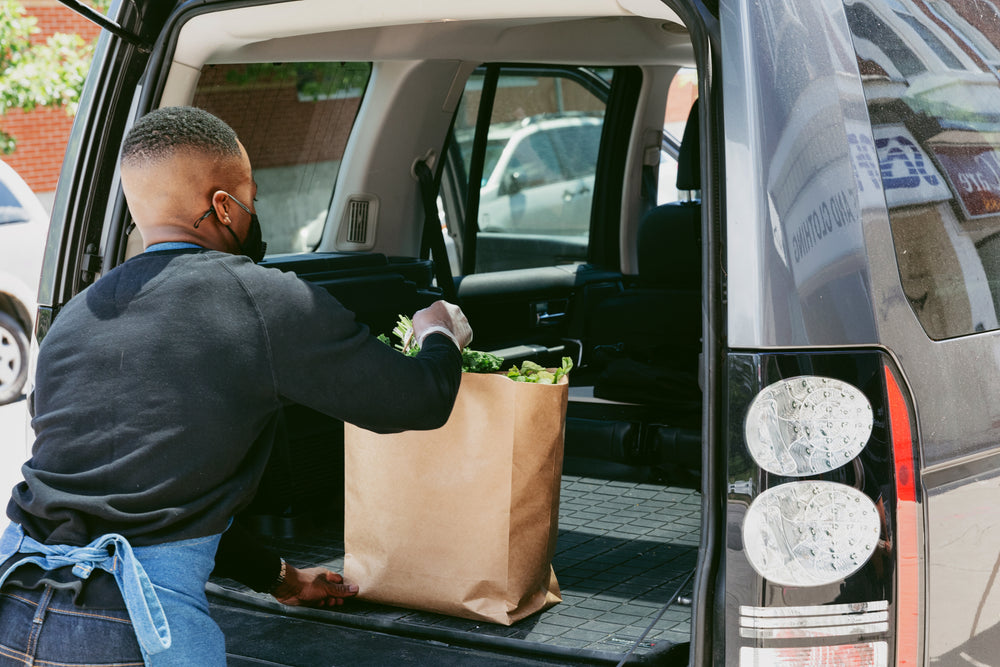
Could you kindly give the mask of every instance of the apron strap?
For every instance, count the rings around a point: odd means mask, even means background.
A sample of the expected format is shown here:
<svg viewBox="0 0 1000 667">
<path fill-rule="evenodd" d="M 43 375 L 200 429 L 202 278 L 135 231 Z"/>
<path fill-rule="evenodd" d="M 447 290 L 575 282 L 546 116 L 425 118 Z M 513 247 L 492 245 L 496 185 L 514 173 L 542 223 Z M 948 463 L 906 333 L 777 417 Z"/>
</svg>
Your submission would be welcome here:
<svg viewBox="0 0 1000 667">
<path fill-rule="evenodd" d="M 96 567 L 113 575 L 121 592 L 139 644 L 149 656 L 170 648 L 171 636 L 168 622 L 161 603 L 145 570 L 134 554 L 130 543 L 120 534 L 105 534 L 84 547 L 43 544 L 27 536 L 20 525 L 11 523 L 0 537 L 0 564 L 18 553 L 32 554 L 17 561 L 0 575 L 0 588 L 14 570 L 26 564 L 34 564 L 46 570 L 73 565 L 73 574 L 83 579 L 87 579 Z"/>
</svg>

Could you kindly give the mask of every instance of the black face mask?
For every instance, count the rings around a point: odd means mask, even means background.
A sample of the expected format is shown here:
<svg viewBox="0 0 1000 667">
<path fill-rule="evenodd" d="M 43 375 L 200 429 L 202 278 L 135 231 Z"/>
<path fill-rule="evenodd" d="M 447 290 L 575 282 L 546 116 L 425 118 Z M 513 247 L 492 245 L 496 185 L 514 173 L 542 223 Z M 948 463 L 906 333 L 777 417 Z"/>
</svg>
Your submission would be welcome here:
<svg viewBox="0 0 1000 667">
<path fill-rule="evenodd" d="M 250 211 L 250 209 L 227 192 L 227 196 L 250 215 L 250 225 L 245 240 L 241 242 L 239 238 L 232 229 L 230 225 L 224 225 L 225 229 L 233 236 L 242 254 L 250 258 L 253 262 L 258 263 L 263 259 L 266 251 L 266 243 L 262 241 L 262 231 L 257 214 Z M 202 220 L 214 212 L 215 207 L 211 208 L 196 221 L 195 228 L 199 225 Z"/>
</svg>

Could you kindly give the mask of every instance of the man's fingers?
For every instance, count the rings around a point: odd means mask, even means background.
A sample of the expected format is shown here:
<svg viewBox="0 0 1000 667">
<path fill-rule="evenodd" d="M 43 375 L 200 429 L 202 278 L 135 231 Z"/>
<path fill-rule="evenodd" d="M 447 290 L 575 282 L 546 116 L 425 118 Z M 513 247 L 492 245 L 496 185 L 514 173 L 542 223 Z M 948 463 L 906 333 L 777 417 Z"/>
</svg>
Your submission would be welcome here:
<svg viewBox="0 0 1000 667">
<path fill-rule="evenodd" d="M 354 584 L 345 584 L 341 575 L 330 572 L 326 572 L 322 584 L 327 596 L 328 597 L 338 598 L 354 597 L 358 592 L 358 586 Z"/>
<path fill-rule="evenodd" d="M 465 315 L 458 306 L 439 299 L 427 307 L 415 313 L 412 319 L 414 333 L 417 337 L 418 341 L 422 340 L 425 331 L 433 327 L 443 327 L 453 334 L 459 347 L 464 348 L 472 341 L 472 330 Z"/>
<path fill-rule="evenodd" d="M 356 596 L 359 591 L 358 586 L 353 584 L 336 584 L 337 592 L 335 597 L 342 598 Z"/>
</svg>

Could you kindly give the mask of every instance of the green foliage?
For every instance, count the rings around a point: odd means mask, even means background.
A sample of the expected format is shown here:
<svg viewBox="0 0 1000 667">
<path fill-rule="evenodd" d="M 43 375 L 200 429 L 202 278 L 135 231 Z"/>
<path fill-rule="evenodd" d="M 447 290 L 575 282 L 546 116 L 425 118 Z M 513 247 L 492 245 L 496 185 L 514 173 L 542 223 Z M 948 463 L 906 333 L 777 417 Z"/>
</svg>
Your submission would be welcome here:
<svg viewBox="0 0 1000 667">
<path fill-rule="evenodd" d="M 487 373 L 499 371 L 503 363 L 503 358 L 487 352 L 477 351 L 466 347 L 462 352 L 462 372 L 481 373 Z M 401 342 L 394 347 L 409 356 L 415 356 L 419 351 L 419 347 L 412 339 L 413 324 L 410 318 L 400 314 L 396 327 L 392 331 L 393 335 Z M 388 336 L 381 334 L 377 338 L 382 342 L 391 346 L 391 341 Z"/>
<path fill-rule="evenodd" d="M 37 20 L 27 15 L 23 7 L 15 0 L 0 0 L 0 117 L 12 109 L 32 110 L 38 107 L 61 106 L 71 115 L 75 114 L 83 84 L 92 58 L 93 44 L 88 44 L 78 35 L 57 33 L 48 38 L 45 44 L 30 44 L 30 36 L 38 31 Z M 0 129 L 0 152 L 11 153 L 16 146 L 16 139 Z M 100 0 L 91 4 L 105 12 L 111 0 Z"/>
<path fill-rule="evenodd" d="M 355 91 L 362 91 L 366 88 L 371 72 L 371 64 L 364 62 L 298 62 L 294 63 L 256 63 L 226 72 L 226 82 L 245 86 L 251 83 L 270 84 L 294 84 L 301 98 L 319 100 L 349 95 Z"/>
<path fill-rule="evenodd" d="M 508 370 L 507 376 L 513 380 L 519 382 L 526 382 L 542 384 L 558 384 L 561 378 L 567 374 L 574 365 L 570 357 L 563 357 L 561 367 L 551 371 L 534 362 L 528 361 L 524 361 L 519 369 L 515 366 Z"/>
<path fill-rule="evenodd" d="M 515 366 L 509 369 L 506 376 L 514 381 L 542 384 L 556 384 L 574 367 L 571 357 L 563 357 L 559 368 L 550 370 L 532 361 L 524 361 L 519 368 Z M 487 373 L 499 371 L 503 363 L 503 358 L 493 354 L 464 348 L 463 353 L 463 372 Z M 412 320 L 400 314 L 397 324 L 392 333 L 400 342 L 394 347 L 409 356 L 415 356 L 420 349 L 412 339 Z M 386 345 L 392 345 L 390 338 L 381 333 L 377 338 Z"/>
<path fill-rule="evenodd" d="M 356 91 L 365 91 L 371 72 L 371 65 L 367 63 L 350 62 L 338 63 L 303 63 L 298 65 L 297 76 L 298 92 L 304 97 L 315 99 L 322 99 L 342 94 L 350 94 Z"/>
<path fill-rule="evenodd" d="M 463 372 L 486 373 L 499 371 L 503 362 L 503 358 L 491 353 L 473 350 L 467 347 L 462 351 L 463 359 Z"/>
</svg>

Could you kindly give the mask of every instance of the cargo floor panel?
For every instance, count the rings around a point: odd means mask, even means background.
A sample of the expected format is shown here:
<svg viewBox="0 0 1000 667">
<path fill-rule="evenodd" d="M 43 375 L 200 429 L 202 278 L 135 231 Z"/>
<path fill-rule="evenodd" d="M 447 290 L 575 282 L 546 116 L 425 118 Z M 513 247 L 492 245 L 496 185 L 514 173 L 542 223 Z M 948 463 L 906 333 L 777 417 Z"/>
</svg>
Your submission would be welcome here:
<svg viewBox="0 0 1000 667">
<path fill-rule="evenodd" d="M 503 638 L 595 654 L 622 655 L 629 651 L 657 616 L 661 615 L 633 653 L 642 655 L 659 645 L 690 641 L 690 607 L 675 603 L 663 611 L 676 593 L 689 597 L 691 584 L 688 578 L 695 568 L 700 534 L 701 497 L 698 492 L 686 489 L 564 475 L 562 480 L 558 542 L 553 563 L 564 601 L 509 627 L 424 612 L 354 601 L 337 611 L 323 611 L 342 620 L 367 621 L 405 633 L 408 627 L 425 631 L 440 628 L 454 641 L 456 632 L 472 644 L 480 637 Z M 338 572 L 343 571 L 343 531 L 332 530 L 298 539 L 276 541 L 274 546 L 295 566 L 322 565 Z M 215 593 L 233 594 L 244 602 L 256 598 L 270 606 L 272 597 L 254 593 L 226 579 L 213 580 Z"/>
</svg>

